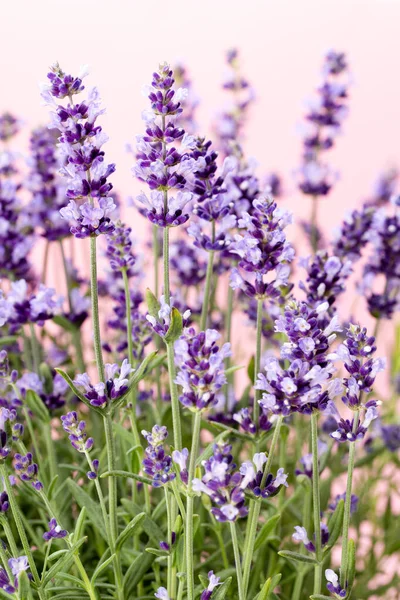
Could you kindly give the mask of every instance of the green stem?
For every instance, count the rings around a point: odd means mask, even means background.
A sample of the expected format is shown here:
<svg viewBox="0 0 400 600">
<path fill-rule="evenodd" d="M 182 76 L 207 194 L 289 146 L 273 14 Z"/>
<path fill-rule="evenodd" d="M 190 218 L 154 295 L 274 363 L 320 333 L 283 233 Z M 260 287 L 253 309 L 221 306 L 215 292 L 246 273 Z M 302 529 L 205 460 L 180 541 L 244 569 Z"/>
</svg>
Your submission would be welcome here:
<svg viewBox="0 0 400 600">
<path fill-rule="evenodd" d="M 49 252 L 50 243 L 47 239 L 46 242 L 43 260 L 43 264 L 41 280 L 44 285 L 46 283 L 47 271 L 48 264 Z"/>
<path fill-rule="evenodd" d="M 239 600 L 245 600 L 245 591 L 244 593 L 241 565 L 239 547 L 237 537 L 236 526 L 235 522 L 230 521 L 230 528 L 234 553 L 236 569 L 237 576 L 237 580 L 239 596 Z"/>
<path fill-rule="evenodd" d="M 209 252 L 208 260 L 206 276 L 204 292 L 202 309 L 200 323 L 200 330 L 205 331 L 207 324 L 209 308 L 210 303 L 211 287 L 213 271 L 214 257 L 214 250 Z"/>
<path fill-rule="evenodd" d="M 313 466 L 312 481 L 313 508 L 315 543 L 315 555 L 320 564 L 316 565 L 314 571 L 314 594 L 321 594 L 322 578 L 322 557 L 321 534 L 321 524 L 320 487 L 319 461 L 318 450 L 318 412 L 313 412 L 311 416 L 311 435 L 312 457 Z"/>
<path fill-rule="evenodd" d="M 174 354 L 173 343 L 166 343 L 167 352 L 168 372 L 169 377 L 172 413 L 173 429 L 174 443 L 175 449 L 180 450 L 182 449 L 182 441 L 181 422 L 179 404 L 179 396 L 176 383 L 175 384 L 176 373 L 174 359 Z"/>
<path fill-rule="evenodd" d="M 258 375 L 260 371 L 261 360 L 262 340 L 262 328 L 263 306 L 263 300 L 259 298 L 257 300 L 257 314 L 256 337 L 256 351 L 254 369 L 254 385 L 256 385 Z M 254 398 L 253 413 L 253 420 L 257 428 L 258 427 L 259 411 L 259 401 L 261 397 L 261 390 L 255 390 Z"/>
<path fill-rule="evenodd" d="M 6 468 L 4 464 L 0 464 L 0 474 L 3 479 L 11 509 L 18 532 L 25 554 L 27 557 L 32 575 L 35 583 L 39 587 L 40 585 L 40 580 L 36 566 L 27 537 L 18 505 L 11 487 Z"/>
<path fill-rule="evenodd" d="M 243 589 L 246 598 L 248 588 L 251 565 L 253 557 L 258 522 L 261 509 L 261 502 L 258 500 L 251 500 L 250 509 L 252 515 L 245 547 L 245 553 L 243 569 Z M 269 453 L 267 459 L 260 487 L 264 488 L 267 477 L 271 470 L 272 463 L 279 437 L 283 421 L 284 416 L 279 416 L 275 428 Z"/>
<path fill-rule="evenodd" d="M 318 196 L 312 196 L 311 219 L 311 230 L 310 234 L 311 238 L 311 245 L 314 255 L 317 251 L 318 247 Z"/>
<path fill-rule="evenodd" d="M 354 468 L 356 443 L 350 441 L 347 475 L 346 497 L 345 500 L 343 524 L 342 553 L 340 573 L 340 579 L 341 587 L 345 588 L 346 586 L 348 566 L 348 552 L 349 530 L 351 514 L 351 504 L 352 484 Z M 357 430 L 359 419 L 359 410 L 357 410 L 354 415 L 353 428 L 353 432 Z"/>
<path fill-rule="evenodd" d="M 123 584 L 121 566 L 119 556 L 116 552 L 116 542 L 118 535 L 117 506 L 117 481 L 115 477 L 109 477 L 108 486 L 109 493 L 108 497 L 109 509 L 109 517 L 110 527 L 109 525 L 111 552 L 116 553 L 115 562 L 115 571 L 116 585 L 119 598 L 123 599 Z M 106 437 L 106 441 L 108 464 L 108 470 L 113 472 L 116 468 L 116 463 L 115 442 L 112 424 L 112 419 L 109 411 L 103 418 Z"/>
<path fill-rule="evenodd" d="M 234 291 L 232 287 L 228 283 L 227 309 L 225 319 L 225 326 L 226 342 L 231 344 L 232 322 L 233 307 L 234 297 Z M 234 384 L 234 373 L 229 373 L 227 376 L 227 384 L 225 387 L 225 408 L 228 410 L 230 393 L 233 388 Z M 228 370 L 231 365 L 231 358 L 228 356 L 225 361 L 225 369 Z"/>
<path fill-rule="evenodd" d="M 52 439 L 51 434 L 51 422 L 44 424 L 43 428 L 43 432 L 47 455 L 48 455 L 48 459 L 50 475 L 50 483 L 57 474 L 57 459 L 55 450 L 55 446 Z"/>
<path fill-rule="evenodd" d="M 170 305 L 170 292 L 169 269 L 169 228 L 165 227 L 163 231 L 163 264 L 164 286 L 164 292 L 165 302 Z"/>
<path fill-rule="evenodd" d="M 167 512 L 167 542 L 170 546 L 170 550 L 167 561 L 167 590 L 170 598 L 172 594 L 172 579 L 173 557 L 171 552 L 172 550 L 172 527 L 173 527 L 171 515 L 171 510 L 170 499 L 169 494 L 167 490 L 167 486 L 164 486 L 164 490 Z"/>
<path fill-rule="evenodd" d="M 106 532 L 107 538 L 110 542 L 109 519 L 105 502 L 103 494 L 100 483 L 97 476 L 94 481 L 101 508 L 105 528 Z M 90 469 L 92 472 L 96 472 L 92 461 L 89 452 L 85 449 L 84 453 Z"/>
<path fill-rule="evenodd" d="M 90 236 L 90 264 L 91 286 L 92 315 L 93 333 L 95 357 L 99 379 L 100 381 L 105 383 L 105 373 L 102 353 L 100 329 L 98 296 L 97 273 L 96 239 L 96 236 Z"/>
<path fill-rule="evenodd" d="M 158 227 L 155 225 L 153 225 L 153 248 L 154 270 L 154 292 L 157 299 L 159 298 L 159 248 Z"/>
<path fill-rule="evenodd" d="M 188 491 L 186 513 L 186 527 L 185 531 L 186 553 L 187 590 L 187 600 L 194 600 L 194 570 L 193 547 L 193 517 L 194 499 L 192 487 L 192 482 L 194 477 L 197 457 L 199 449 L 201 422 L 201 411 L 195 411 L 193 418 L 193 430 L 188 475 Z"/>
<path fill-rule="evenodd" d="M 41 359 L 40 347 L 37 339 L 35 330 L 34 325 L 35 324 L 31 323 L 29 325 L 31 336 L 31 343 L 33 362 L 34 368 L 34 370 L 38 375 Z"/>
<path fill-rule="evenodd" d="M 5 569 L 8 576 L 9 580 L 10 583 L 14 581 L 14 577 L 8 563 L 8 560 L 6 552 L 3 546 L 3 544 L 0 540 L 0 557 L 3 564 L 4 569 Z M 16 559 L 17 555 L 15 555 Z"/>
</svg>

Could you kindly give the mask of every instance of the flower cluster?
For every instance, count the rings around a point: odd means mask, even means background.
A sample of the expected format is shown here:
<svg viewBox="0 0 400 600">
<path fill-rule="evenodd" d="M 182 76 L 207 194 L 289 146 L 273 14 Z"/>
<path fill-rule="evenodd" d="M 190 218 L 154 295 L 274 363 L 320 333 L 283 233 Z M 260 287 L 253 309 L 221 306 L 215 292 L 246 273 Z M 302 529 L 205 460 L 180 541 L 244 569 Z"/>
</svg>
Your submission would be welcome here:
<svg viewBox="0 0 400 600">
<path fill-rule="evenodd" d="M 323 67 L 323 83 L 318 89 L 318 97 L 311 101 L 303 130 L 303 164 L 299 172 L 299 188 L 305 194 L 313 196 L 324 196 L 328 194 L 335 180 L 335 175 L 328 166 L 320 158 L 321 153 L 333 147 L 335 139 L 340 132 L 343 121 L 347 114 L 347 108 L 346 104 L 348 83 L 347 61 L 345 55 L 340 52 L 331 51 L 326 55 Z"/>
<path fill-rule="evenodd" d="M 62 425 L 64 430 L 69 434 L 69 439 L 73 447 L 81 453 L 89 452 L 92 448 L 94 444 L 93 438 L 87 436 L 85 421 L 79 421 L 76 411 L 72 411 L 64 415 L 61 416 Z"/>
<path fill-rule="evenodd" d="M 62 308 L 63 298 L 56 296 L 55 290 L 44 285 L 40 284 L 36 292 L 32 293 L 29 292 L 27 281 L 23 279 L 18 281 L 11 283 L 11 288 L 6 298 L 3 297 L 0 301 L 0 322 L 9 324 L 11 331 L 18 331 L 23 324 L 30 323 L 34 323 L 38 325 L 43 325 L 45 321 L 60 313 Z"/>
<path fill-rule="evenodd" d="M 245 517 L 248 511 L 245 505 L 245 495 L 243 490 L 240 486 L 242 480 L 242 476 L 239 471 L 235 471 L 236 465 L 233 461 L 233 457 L 231 453 L 232 447 L 224 442 L 214 444 L 212 457 L 202 462 L 205 472 L 202 479 L 195 478 L 192 483 L 194 491 L 207 494 L 216 506 L 211 508 L 211 512 L 219 522 L 234 521 L 238 518 Z"/>
<path fill-rule="evenodd" d="M 62 529 L 55 518 L 52 518 L 48 524 L 48 530 L 43 534 L 43 538 L 45 541 L 49 541 L 53 539 L 60 539 L 64 538 L 68 535 L 67 531 Z"/>
<path fill-rule="evenodd" d="M 33 454 L 29 452 L 25 455 L 15 454 L 15 459 L 14 468 L 16 473 L 22 481 L 26 482 L 30 482 L 32 486 L 35 490 L 40 491 L 43 489 L 43 485 L 38 478 L 38 465 L 33 462 Z"/>
<path fill-rule="evenodd" d="M 105 375 L 106 381 L 97 383 L 93 385 L 87 373 L 77 375 L 74 380 L 74 384 L 80 389 L 85 397 L 89 400 L 91 405 L 100 408 L 104 408 L 108 403 L 119 399 L 128 391 L 129 385 L 129 376 L 134 371 L 126 358 L 121 365 L 107 363 L 105 366 Z"/>
<path fill-rule="evenodd" d="M 218 404 L 218 393 L 226 382 L 224 360 L 231 355 L 230 344 L 226 343 L 220 349 L 217 343 L 221 335 L 215 330 L 209 329 L 196 335 L 194 328 L 189 328 L 187 332 L 176 341 L 174 346 L 175 354 L 175 360 L 178 370 L 176 382 L 182 389 L 180 400 L 183 405 L 194 411 L 201 411 Z"/>
<path fill-rule="evenodd" d="M 114 227 L 110 217 L 116 205 L 109 195 L 113 185 L 107 180 L 115 170 L 115 165 L 106 163 L 104 159 L 105 152 L 102 148 L 108 138 L 96 122 L 98 117 L 104 113 L 97 89 L 93 88 L 89 93 L 86 100 L 75 104 L 72 97 L 79 94 L 84 90 L 82 79 L 87 74 L 84 70 L 77 78 L 63 72 L 59 65 L 55 64 L 48 75 L 51 84 L 43 87 L 42 98 L 53 108 L 52 117 L 52 126 L 60 132 L 59 143 L 61 159 L 64 163 L 60 173 L 67 178 L 67 188 L 66 195 L 70 203 L 60 210 L 61 216 L 71 223 L 71 232 L 75 237 L 80 238 L 112 232 Z M 69 98 L 68 104 L 58 104 L 55 100 L 60 100 Z"/>
<path fill-rule="evenodd" d="M 150 109 L 143 112 L 143 118 L 146 124 L 146 133 L 137 137 L 137 162 L 133 168 L 134 175 L 141 181 L 146 183 L 151 190 L 149 196 L 142 192 L 136 199 L 144 206 L 144 214 L 152 223 L 160 227 L 169 227 L 181 225 L 188 220 L 189 215 L 185 208 L 192 197 L 191 189 L 194 179 L 193 173 L 198 169 L 197 161 L 190 157 L 190 152 L 195 141 L 191 136 L 186 135 L 183 129 L 175 125 L 174 118 L 182 112 L 181 102 L 186 96 L 186 91 L 182 89 L 174 90 L 174 83 L 173 72 L 166 63 L 159 67 L 159 72 L 154 73 L 151 85 L 145 92 L 150 102 Z M 177 190 L 173 197 L 169 192 L 172 188 Z M 176 144 L 180 144 L 181 148 L 175 148 Z"/>
<path fill-rule="evenodd" d="M 267 462 L 267 457 L 264 452 L 254 454 L 252 461 L 245 461 L 241 466 L 239 471 L 243 478 L 240 484 L 241 489 L 248 489 L 257 497 L 261 497 L 265 498 L 275 496 L 280 490 L 282 486 L 288 487 L 287 480 L 288 474 L 285 474 L 283 468 L 279 468 L 275 477 L 270 473 L 264 473 L 263 465 Z"/>
<path fill-rule="evenodd" d="M 231 272 L 231 286 L 235 289 L 242 289 L 248 296 L 260 298 L 267 296 L 279 296 L 279 288 L 287 283 L 290 271 L 289 265 L 294 256 L 294 250 L 286 238 L 284 229 L 291 221 L 291 214 L 278 208 L 272 197 L 267 196 L 256 199 L 253 203 L 252 213 L 244 212 L 238 222 L 239 228 L 244 230 L 244 234 L 236 234 L 229 248 L 231 252 L 239 256 L 238 267 L 248 273 L 255 274 L 255 281 L 251 282 L 241 276 L 239 269 L 234 268 Z M 264 282 L 264 276 L 273 272 L 275 279 L 269 282 Z"/>
<path fill-rule="evenodd" d="M 168 436 L 167 427 L 155 425 L 150 432 L 143 430 L 142 433 L 148 443 L 143 461 L 143 468 L 145 473 L 150 476 L 154 487 L 159 487 L 173 480 L 176 476 L 172 469 L 172 461 L 171 456 L 167 455 L 163 447 L 164 442 Z"/>
<path fill-rule="evenodd" d="M 171 315 L 176 301 L 171 296 L 169 304 L 165 301 L 164 295 L 162 295 L 160 299 L 160 305 L 158 310 L 157 317 L 153 315 L 147 314 L 146 318 L 154 330 L 160 337 L 164 338 L 168 331 L 171 324 Z M 188 309 L 183 312 L 182 317 L 184 329 L 188 325 L 191 313 L 189 309 Z"/>
</svg>

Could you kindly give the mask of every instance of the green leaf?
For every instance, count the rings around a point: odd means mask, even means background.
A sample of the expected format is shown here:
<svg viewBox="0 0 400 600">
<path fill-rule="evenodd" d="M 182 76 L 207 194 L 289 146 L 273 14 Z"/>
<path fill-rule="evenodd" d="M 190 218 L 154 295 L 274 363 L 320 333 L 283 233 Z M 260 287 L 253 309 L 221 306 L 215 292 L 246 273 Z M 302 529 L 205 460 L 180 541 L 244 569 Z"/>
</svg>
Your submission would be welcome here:
<svg viewBox="0 0 400 600">
<path fill-rule="evenodd" d="M 242 365 L 234 365 L 225 370 L 225 375 L 227 375 L 227 376 L 236 372 L 244 368 L 244 366 Z"/>
<path fill-rule="evenodd" d="M 5 337 L 0 337 L 0 346 L 5 345 L 10 345 L 18 341 L 18 336 L 3 336 Z"/>
<path fill-rule="evenodd" d="M 48 410 L 39 396 L 32 390 L 26 390 L 26 403 L 30 409 L 38 419 L 45 423 L 50 423 L 50 415 Z"/>
<path fill-rule="evenodd" d="M 356 565 L 356 548 L 354 540 L 349 539 L 348 544 L 348 560 L 347 583 L 347 588 L 350 593 L 352 589 L 355 577 Z"/>
<path fill-rule="evenodd" d="M 330 519 L 328 523 L 329 535 L 329 540 L 324 552 L 328 552 L 332 549 L 340 535 L 342 530 L 344 513 L 344 500 L 340 500 L 337 505 L 335 510 Z"/>
<path fill-rule="evenodd" d="M 247 371 L 248 376 L 253 386 L 254 383 L 255 375 L 255 358 L 253 354 L 248 364 Z"/>
<path fill-rule="evenodd" d="M 125 528 L 119 535 L 116 541 L 116 551 L 119 551 L 123 545 L 135 532 L 139 527 L 145 518 L 147 513 L 142 512 L 133 518 L 130 522 Z"/>
<path fill-rule="evenodd" d="M 177 308 L 173 307 L 171 313 L 171 320 L 169 328 L 164 338 L 165 343 L 170 344 L 174 342 L 182 335 L 183 327 L 182 315 L 180 313 Z"/>
<path fill-rule="evenodd" d="M 87 515 L 92 524 L 98 531 L 102 535 L 103 539 L 107 541 L 105 526 L 102 517 L 101 509 L 99 503 L 95 501 L 73 480 L 69 479 L 67 483 L 73 498 L 81 508 L 87 508 Z"/>
<path fill-rule="evenodd" d="M 86 507 L 84 505 L 81 509 L 78 519 L 77 518 L 75 529 L 73 535 L 73 539 L 77 539 L 77 540 L 83 537 L 85 525 L 85 521 L 87 513 Z"/>
<path fill-rule="evenodd" d="M 273 591 L 278 584 L 281 578 L 281 574 L 277 574 L 271 578 L 271 577 L 267 579 L 262 588 L 259 594 L 258 593 L 254 599 L 255 600 L 266 600 L 270 597 L 270 593 L 273 592 Z"/>
<path fill-rule="evenodd" d="M 33 600 L 32 592 L 29 579 L 27 573 L 24 571 L 18 575 L 18 600 Z"/>
<path fill-rule="evenodd" d="M 96 580 L 103 571 L 112 563 L 115 558 L 116 554 L 112 554 L 108 559 L 104 560 L 104 562 L 100 562 L 96 568 L 92 576 L 91 581 L 92 585 L 94 584 Z"/>
<path fill-rule="evenodd" d="M 145 551 L 154 555 L 158 557 L 162 557 L 166 558 L 167 557 L 169 553 L 167 551 L 157 548 L 147 547 L 145 550 Z"/>
<path fill-rule="evenodd" d="M 232 577 L 227 578 L 222 585 L 218 587 L 216 593 L 213 594 L 212 600 L 223 600 L 226 596 L 232 581 Z"/>
<path fill-rule="evenodd" d="M 165 538 L 164 533 L 153 519 L 146 515 L 145 519 L 142 522 L 142 527 L 145 532 L 153 542 L 155 542 L 158 547 L 159 542 Z"/>
<path fill-rule="evenodd" d="M 280 514 L 276 514 L 266 521 L 266 522 L 262 527 L 256 539 L 254 547 L 254 551 L 258 550 L 266 541 L 275 528 L 281 516 Z"/>
<path fill-rule="evenodd" d="M 72 546 L 47 572 L 43 582 L 43 587 L 46 587 L 51 581 L 61 570 L 65 568 L 67 569 L 67 565 L 73 560 L 75 552 L 78 550 L 87 539 L 86 536 L 80 540 L 72 545 Z"/>
<path fill-rule="evenodd" d="M 47 495 L 50 501 L 53 498 L 53 494 L 55 490 L 58 478 L 59 477 L 58 474 L 56 474 L 50 483 L 47 493 Z"/>
<path fill-rule="evenodd" d="M 100 478 L 112 477 L 110 476 L 117 477 L 134 479 L 136 480 L 146 484 L 151 485 L 153 484 L 153 481 L 149 478 L 126 471 L 120 470 L 117 470 L 113 471 L 107 471 L 101 474 Z"/>
<path fill-rule="evenodd" d="M 80 391 L 75 385 L 70 377 L 66 372 L 59 368 L 55 368 L 56 372 L 63 377 L 63 378 L 67 383 L 74 394 L 87 406 L 92 410 L 93 410 L 99 414 L 103 415 L 103 411 L 99 408 L 91 405 L 89 401 Z"/>
<path fill-rule="evenodd" d="M 77 327 L 72 323 L 68 319 L 61 315 L 57 315 L 52 318 L 52 319 L 54 323 L 55 323 L 64 329 L 68 331 L 73 332 L 77 331 Z"/>
<path fill-rule="evenodd" d="M 146 303 L 147 305 L 149 314 L 155 318 L 158 319 L 158 313 L 160 309 L 160 304 L 158 300 L 151 290 L 147 287 L 145 294 Z"/>
<path fill-rule="evenodd" d="M 132 563 L 126 572 L 124 578 L 124 598 L 132 598 L 131 594 L 134 590 L 138 583 L 142 580 L 144 576 L 150 568 L 156 557 L 152 554 L 147 552 L 142 552 Z"/>
<path fill-rule="evenodd" d="M 330 595 L 329 597 L 325 595 L 319 594 L 314 594 L 309 598 L 312 600 L 332 600 L 332 598 Z"/>
<path fill-rule="evenodd" d="M 318 565 L 318 561 L 314 558 L 307 555 L 304 555 L 297 552 L 283 550 L 283 551 L 278 552 L 279 555 L 285 558 L 304 563 Z"/>
</svg>

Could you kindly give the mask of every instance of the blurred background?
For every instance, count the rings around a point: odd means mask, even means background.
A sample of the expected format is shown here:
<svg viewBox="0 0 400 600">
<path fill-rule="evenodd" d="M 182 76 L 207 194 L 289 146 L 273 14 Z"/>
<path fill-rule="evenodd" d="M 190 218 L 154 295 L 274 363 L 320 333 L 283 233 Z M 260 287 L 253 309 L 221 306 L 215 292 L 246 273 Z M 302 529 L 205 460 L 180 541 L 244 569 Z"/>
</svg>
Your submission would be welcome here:
<svg viewBox="0 0 400 600">
<path fill-rule="evenodd" d="M 9 110 L 25 121 L 25 127 L 15 145 L 27 150 L 30 129 L 48 121 L 48 108 L 42 105 L 38 85 L 45 80 L 49 65 L 56 61 L 68 72 L 77 73 L 82 64 L 90 64 L 90 76 L 85 83 L 99 88 L 108 112 L 102 122 L 111 139 L 106 148 L 108 160 L 117 164 L 117 171 L 111 180 L 123 199 L 138 192 L 140 188 L 131 175 L 132 158 L 124 148 L 143 128 L 141 113 L 147 102 L 140 91 L 160 62 L 181 60 L 187 68 L 200 103 L 197 114 L 199 131 L 209 135 L 216 112 L 225 105 L 227 94 L 221 88 L 225 67 L 225 51 L 233 46 L 239 49 L 243 73 L 254 87 L 257 99 L 251 108 L 246 131 L 245 152 L 257 159 L 259 175 L 275 169 L 284 177 L 285 201 L 298 217 L 309 213 L 309 200 L 299 193 L 293 181 L 293 171 L 300 165 L 301 141 L 296 129 L 305 113 L 305 103 L 319 83 L 324 53 L 331 48 L 347 52 L 353 79 L 349 102 L 349 115 L 343 127 L 344 133 L 327 159 L 340 173 L 340 180 L 326 200 L 321 201 L 320 216 L 328 231 L 339 223 L 345 210 L 354 207 L 369 195 L 377 176 L 388 167 L 398 165 L 400 130 L 399 34 L 400 4 L 399 0 L 250 0 L 204 0 L 200 3 L 177 0 L 167 5 L 157 0 L 150 3 L 131 0 L 72 0 L 62 2 L 58 0 L 17 0 L 2 3 L 2 32 L 0 38 L 0 68 L 2 80 L 0 111 Z M 139 238 L 147 224 L 141 219 L 135 222 Z"/>
</svg>

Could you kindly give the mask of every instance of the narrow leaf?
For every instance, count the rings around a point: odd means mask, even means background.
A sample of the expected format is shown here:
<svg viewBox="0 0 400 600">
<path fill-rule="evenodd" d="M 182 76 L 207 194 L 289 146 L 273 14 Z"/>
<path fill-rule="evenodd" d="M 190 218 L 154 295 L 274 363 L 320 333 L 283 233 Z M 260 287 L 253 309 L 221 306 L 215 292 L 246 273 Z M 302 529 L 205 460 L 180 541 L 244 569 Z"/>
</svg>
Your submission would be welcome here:
<svg viewBox="0 0 400 600">
<path fill-rule="evenodd" d="M 278 552 L 279 555 L 285 558 L 304 563 L 317 565 L 319 564 L 317 560 L 307 555 L 304 555 L 297 552 L 283 550 L 283 551 Z"/>
<path fill-rule="evenodd" d="M 158 300 L 151 290 L 147 287 L 145 294 L 146 303 L 147 305 L 149 314 L 155 318 L 158 318 L 158 313 L 160 309 L 160 304 Z"/>
<path fill-rule="evenodd" d="M 280 519 L 280 514 L 276 514 L 269 519 L 267 521 L 262 527 L 257 537 L 255 542 L 254 551 L 258 550 L 266 541 L 275 528 L 277 524 Z"/>
<path fill-rule="evenodd" d="M 84 506 L 87 510 L 87 515 L 92 524 L 106 541 L 107 541 L 105 526 L 101 515 L 102 515 L 99 503 L 95 501 L 73 480 L 68 480 L 68 486 L 73 498 L 82 509 Z"/>
<path fill-rule="evenodd" d="M 143 578 L 144 576 L 150 568 L 156 557 L 152 554 L 145 552 L 143 552 L 135 559 L 126 572 L 124 578 L 124 597 L 129 598 L 131 597 L 131 594 L 137 585 Z"/>
<path fill-rule="evenodd" d="M 356 565 L 356 548 L 354 540 L 349 539 L 348 546 L 348 562 L 347 581 L 347 585 L 348 593 L 350 593 L 352 589 L 355 577 Z"/>
<path fill-rule="evenodd" d="M 78 550 L 87 539 L 86 537 L 73 544 L 71 548 L 51 567 L 44 578 L 43 587 L 46 587 L 51 581 L 62 569 L 67 568 L 68 563 L 72 562 L 74 553 Z"/>
<path fill-rule="evenodd" d="M 181 336 L 183 329 L 183 325 L 182 316 L 177 308 L 173 307 L 171 313 L 171 320 L 169 328 L 164 338 L 165 343 L 171 344 L 177 340 Z"/>
<path fill-rule="evenodd" d="M 67 383 L 74 394 L 87 406 L 92 410 L 93 410 L 99 414 L 103 415 L 103 411 L 96 407 L 91 405 L 89 401 L 80 391 L 75 385 L 70 377 L 66 372 L 59 368 L 55 368 L 56 372 L 63 377 L 63 378 Z"/>
<path fill-rule="evenodd" d="M 91 579 L 91 583 L 94 584 L 96 580 L 103 571 L 112 563 L 115 558 L 116 554 L 112 554 L 108 559 L 98 565 L 95 570 L 93 574 Z"/>
<path fill-rule="evenodd" d="M 31 411 L 43 422 L 48 423 L 50 422 L 50 415 L 48 410 L 39 396 L 32 390 L 26 390 L 26 402 Z"/>
<path fill-rule="evenodd" d="M 227 578 L 222 585 L 218 587 L 216 593 L 213 594 L 213 599 L 211 600 L 223 600 L 226 596 L 232 581 L 232 577 Z"/>
<path fill-rule="evenodd" d="M 120 534 L 116 541 L 116 550 L 119 551 L 125 542 L 132 536 L 142 523 L 146 516 L 146 513 L 142 512 L 131 520 L 130 522 Z"/>
<path fill-rule="evenodd" d="M 153 484 L 153 481 L 149 478 L 126 471 L 120 470 L 117 470 L 113 471 L 107 471 L 103 473 L 100 477 L 102 478 L 111 477 L 131 478 L 146 484 L 151 485 Z"/>
</svg>

